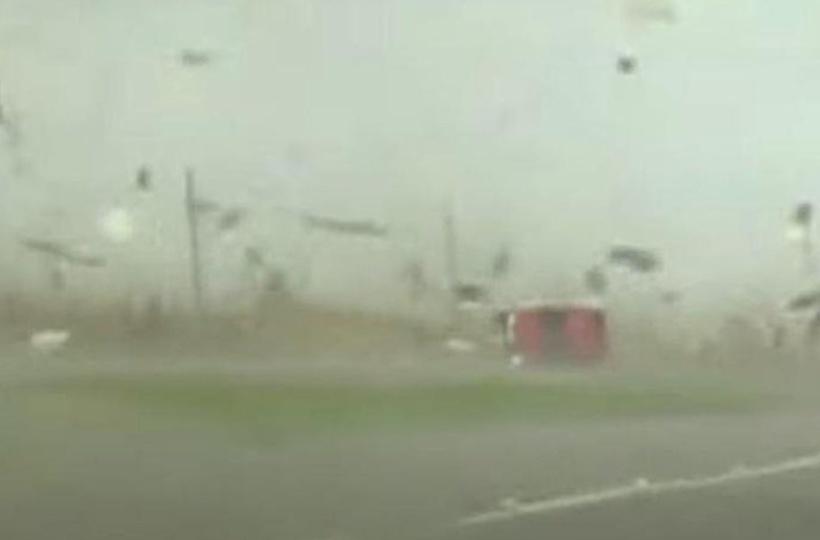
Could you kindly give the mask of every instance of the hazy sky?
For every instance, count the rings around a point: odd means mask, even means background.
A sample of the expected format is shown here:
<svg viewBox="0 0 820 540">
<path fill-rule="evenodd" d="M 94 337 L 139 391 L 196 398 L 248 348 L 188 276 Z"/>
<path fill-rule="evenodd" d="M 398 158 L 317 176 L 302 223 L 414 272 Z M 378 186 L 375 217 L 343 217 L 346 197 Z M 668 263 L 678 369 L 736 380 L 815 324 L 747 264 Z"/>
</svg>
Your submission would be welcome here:
<svg viewBox="0 0 820 540">
<path fill-rule="evenodd" d="M 441 211 L 454 194 L 465 273 L 483 277 L 493 253 L 505 241 L 513 244 L 518 264 L 511 295 L 576 293 L 579 274 L 615 242 L 636 242 L 661 249 L 668 259 L 668 272 L 660 281 L 702 297 L 741 298 L 758 288 L 776 295 L 795 287 L 796 250 L 783 241 L 786 215 L 797 200 L 820 200 L 818 137 L 820 130 L 820 36 L 812 24 L 820 15 L 820 4 L 807 0 L 694 0 L 677 2 L 677 23 L 626 21 L 616 0 L 141 0 L 0 0 L 0 92 L 4 106 L 18 116 L 24 138 L 18 150 L 2 149 L 5 241 L 20 230 L 96 243 L 94 226 L 99 210 L 123 200 L 136 167 L 145 162 L 155 170 L 160 187 L 158 209 L 171 230 L 162 265 L 171 265 L 185 246 L 180 210 L 182 169 L 189 164 L 198 170 L 202 189 L 215 197 L 254 207 L 253 235 L 282 265 L 311 266 L 317 295 L 355 303 L 393 302 L 402 297 L 391 285 L 406 258 L 424 258 L 432 275 L 441 276 Z M 337 216 L 384 221 L 395 233 L 390 245 L 301 236 L 297 227 L 272 210 L 283 203 Z M 187 48 L 213 52 L 213 63 L 199 68 L 182 67 L 178 54 Z M 631 77 L 616 73 L 616 58 L 627 51 L 637 56 L 639 68 Z M 370 295 L 361 295 L 361 273 L 372 274 Z M 24 176 L 12 174 L 13 159 L 25 162 Z M 167 273 L 165 279 L 184 280 L 182 271 Z"/>
</svg>

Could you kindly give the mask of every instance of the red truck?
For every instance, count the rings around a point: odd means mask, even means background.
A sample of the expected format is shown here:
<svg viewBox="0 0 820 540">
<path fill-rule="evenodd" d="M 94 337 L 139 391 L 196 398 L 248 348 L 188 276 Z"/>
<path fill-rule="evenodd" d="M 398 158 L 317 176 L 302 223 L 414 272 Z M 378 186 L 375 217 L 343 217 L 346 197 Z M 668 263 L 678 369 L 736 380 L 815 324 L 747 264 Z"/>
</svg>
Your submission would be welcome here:
<svg viewBox="0 0 820 540">
<path fill-rule="evenodd" d="M 505 345 L 517 364 L 533 365 L 555 363 L 587 364 L 600 362 L 606 357 L 608 350 L 608 332 L 606 312 L 602 305 L 589 301 L 561 302 L 538 301 L 519 305 L 501 312 L 499 318 L 505 337 Z"/>
</svg>

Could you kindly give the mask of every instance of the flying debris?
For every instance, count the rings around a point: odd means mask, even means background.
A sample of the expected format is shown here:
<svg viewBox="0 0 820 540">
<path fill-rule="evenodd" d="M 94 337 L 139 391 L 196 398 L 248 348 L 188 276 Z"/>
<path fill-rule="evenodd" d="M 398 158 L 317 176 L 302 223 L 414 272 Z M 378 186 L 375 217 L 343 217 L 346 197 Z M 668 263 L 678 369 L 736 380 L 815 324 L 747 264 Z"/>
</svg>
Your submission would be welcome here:
<svg viewBox="0 0 820 540">
<path fill-rule="evenodd" d="M 812 229 L 814 218 L 814 206 L 809 202 L 802 202 L 795 206 L 790 217 L 790 222 L 786 235 L 786 239 L 801 246 L 804 269 L 807 273 L 814 274 L 817 268 L 817 264 L 812 235 Z"/>
<path fill-rule="evenodd" d="M 144 192 L 148 192 L 152 190 L 152 177 L 150 169 L 147 166 L 143 166 L 138 169 L 136 180 L 136 186 L 138 190 Z"/>
<path fill-rule="evenodd" d="M 47 240 L 33 239 L 22 239 L 21 244 L 28 249 L 48 256 L 65 263 L 77 266 L 96 268 L 105 266 L 107 262 L 103 258 L 89 255 L 73 250 L 66 246 L 57 242 Z"/>
<path fill-rule="evenodd" d="M 60 292 L 66 290 L 66 266 L 70 265 L 91 268 L 98 268 L 106 265 L 106 261 L 99 257 L 92 256 L 73 250 L 62 244 L 52 241 L 26 238 L 19 241 L 24 247 L 46 257 L 49 284 L 52 290 Z"/>
<path fill-rule="evenodd" d="M 804 227 L 808 227 L 812 224 L 814 212 L 814 209 L 812 204 L 808 202 L 803 202 L 796 206 L 793 212 L 792 219 L 792 223 L 797 226 Z"/>
<path fill-rule="evenodd" d="M 653 252 L 646 249 L 628 246 L 618 246 L 611 249 L 609 255 L 609 260 L 611 264 L 622 266 L 633 271 L 641 273 L 649 273 L 657 271 L 662 267 L 662 263 L 659 257 Z"/>
<path fill-rule="evenodd" d="M 598 266 L 596 266 L 586 271 L 584 277 L 584 281 L 587 289 L 592 293 L 598 295 L 605 294 L 608 290 L 608 280 L 606 275 L 602 268 Z"/>
<path fill-rule="evenodd" d="M 217 223 L 217 227 L 220 231 L 225 232 L 236 229 L 244 220 L 246 216 L 246 212 L 240 208 L 232 208 L 224 211 L 220 216 Z"/>
<path fill-rule="evenodd" d="M 205 50 L 193 49 L 185 49 L 180 52 L 179 59 L 182 64 L 189 67 L 198 67 L 208 65 L 212 63 L 214 58 L 213 53 Z"/>
<path fill-rule="evenodd" d="M 792 212 L 790 217 L 789 228 L 787 232 L 787 239 L 792 241 L 804 243 L 804 248 L 810 248 L 810 232 L 814 218 L 814 209 L 812 203 L 804 202 L 797 205 Z"/>
<path fill-rule="evenodd" d="M 382 238 L 388 236 L 388 231 L 386 227 L 382 225 L 367 221 L 351 221 L 306 214 L 303 217 L 303 222 L 306 227 L 310 229 L 318 229 L 333 233 L 357 236 L 365 236 L 378 238 Z"/>
<path fill-rule="evenodd" d="M 617 69 L 620 73 L 625 74 L 631 74 L 635 72 L 638 65 L 638 61 L 636 57 L 628 54 L 624 54 L 619 57 L 617 61 Z"/>
<path fill-rule="evenodd" d="M 799 294 L 788 302 L 788 309 L 792 311 L 801 311 L 820 308 L 820 289 Z"/>
<path fill-rule="evenodd" d="M 472 304 L 480 304 L 485 302 L 488 300 L 489 296 L 488 292 L 484 286 L 472 283 L 456 283 L 453 292 L 456 299 L 459 303 Z"/>
</svg>

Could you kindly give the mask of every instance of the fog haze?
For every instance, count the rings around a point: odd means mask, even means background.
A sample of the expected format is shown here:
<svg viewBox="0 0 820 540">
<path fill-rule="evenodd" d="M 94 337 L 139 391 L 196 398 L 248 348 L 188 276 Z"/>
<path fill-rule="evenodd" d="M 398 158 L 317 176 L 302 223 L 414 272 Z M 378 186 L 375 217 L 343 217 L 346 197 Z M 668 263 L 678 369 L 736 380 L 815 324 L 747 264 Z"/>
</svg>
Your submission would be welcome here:
<svg viewBox="0 0 820 540">
<path fill-rule="evenodd" d="M 626 20 L 618 2 L 458 0 L 167 2 L 4 0 L 0 3 L 0 89 L 4 110 L 19 123 L 20 143 L 1 150 L 5 243 L 25 233 L 71 239 L 113 254 L 95 228 L 101 211 L 128 199 L 136 168 L 144 164 L 152 169 L 157 187 L 155 210 L 168 232 L 161 250 L 146 250 L 171 290 L 186 284 L 184 218 L 181 208 L 183 170 L 195 168 L 201 191 L 211 198 L 251 208 L 253 220 L 243 234 L 296 276 L 311 268 L 308 293 L 321 301 L 381 307 L 403 303 L 395 279 L 406 259 L 421 258 L 433 278 L 442 281 L 442 212 L 454 201 L 463 273 L 482 279 L 498 247 L 511 244 L 516 261 L 507 296 L 581 294 L 579 275 L 615 242 L 631 242 L 659 249 L 667 260 L 663 282 L 699 298 L 776 299 L 794 288 L 799 265 L 797 250 L 784 241 L 785 220 L 793 204 L 816 197 L 818 54 L 820 41 L 810 24 L 820 7 L 809 1 L 681 2 L 676 23 Z M 392 232 L 389 242 L 355 241 L 304 234 L 292 216 L 276 211 L 283 206 L 344 218 L 385 222 Z M 637 72 L 626 76 L 615 69 L 620 54 L 634 54 Z M 205 53 L 209 62 L 188 66 L 179 60 L 185 51 Z M 367 273 L 377 294 L 361 295 L 360 275 Z M 14 247 L 4 258 L 17 261 L 21 255 Z"/>
</svg>

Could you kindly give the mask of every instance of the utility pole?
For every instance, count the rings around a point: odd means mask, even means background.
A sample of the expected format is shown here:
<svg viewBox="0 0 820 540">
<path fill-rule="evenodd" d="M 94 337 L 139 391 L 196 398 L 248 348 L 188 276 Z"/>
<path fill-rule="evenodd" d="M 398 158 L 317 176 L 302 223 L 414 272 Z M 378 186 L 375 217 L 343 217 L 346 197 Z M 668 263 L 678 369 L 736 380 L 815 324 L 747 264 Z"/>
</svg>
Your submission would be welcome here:
<svg viewBox="0 0 820 540">
<path fill-rule="evenodd" d="M 185 199 L 186 211 L 189 233 L 189 254 L 191 281 L 194 300 L 194 307 L 197 315 L 202 315 L 204 309 L 201 254 L 199 230 L 198 209 L 198 201 L 196 193 L 195 176 L 193 169 L 187 168 L 185 172 Z"/>
</svg>

